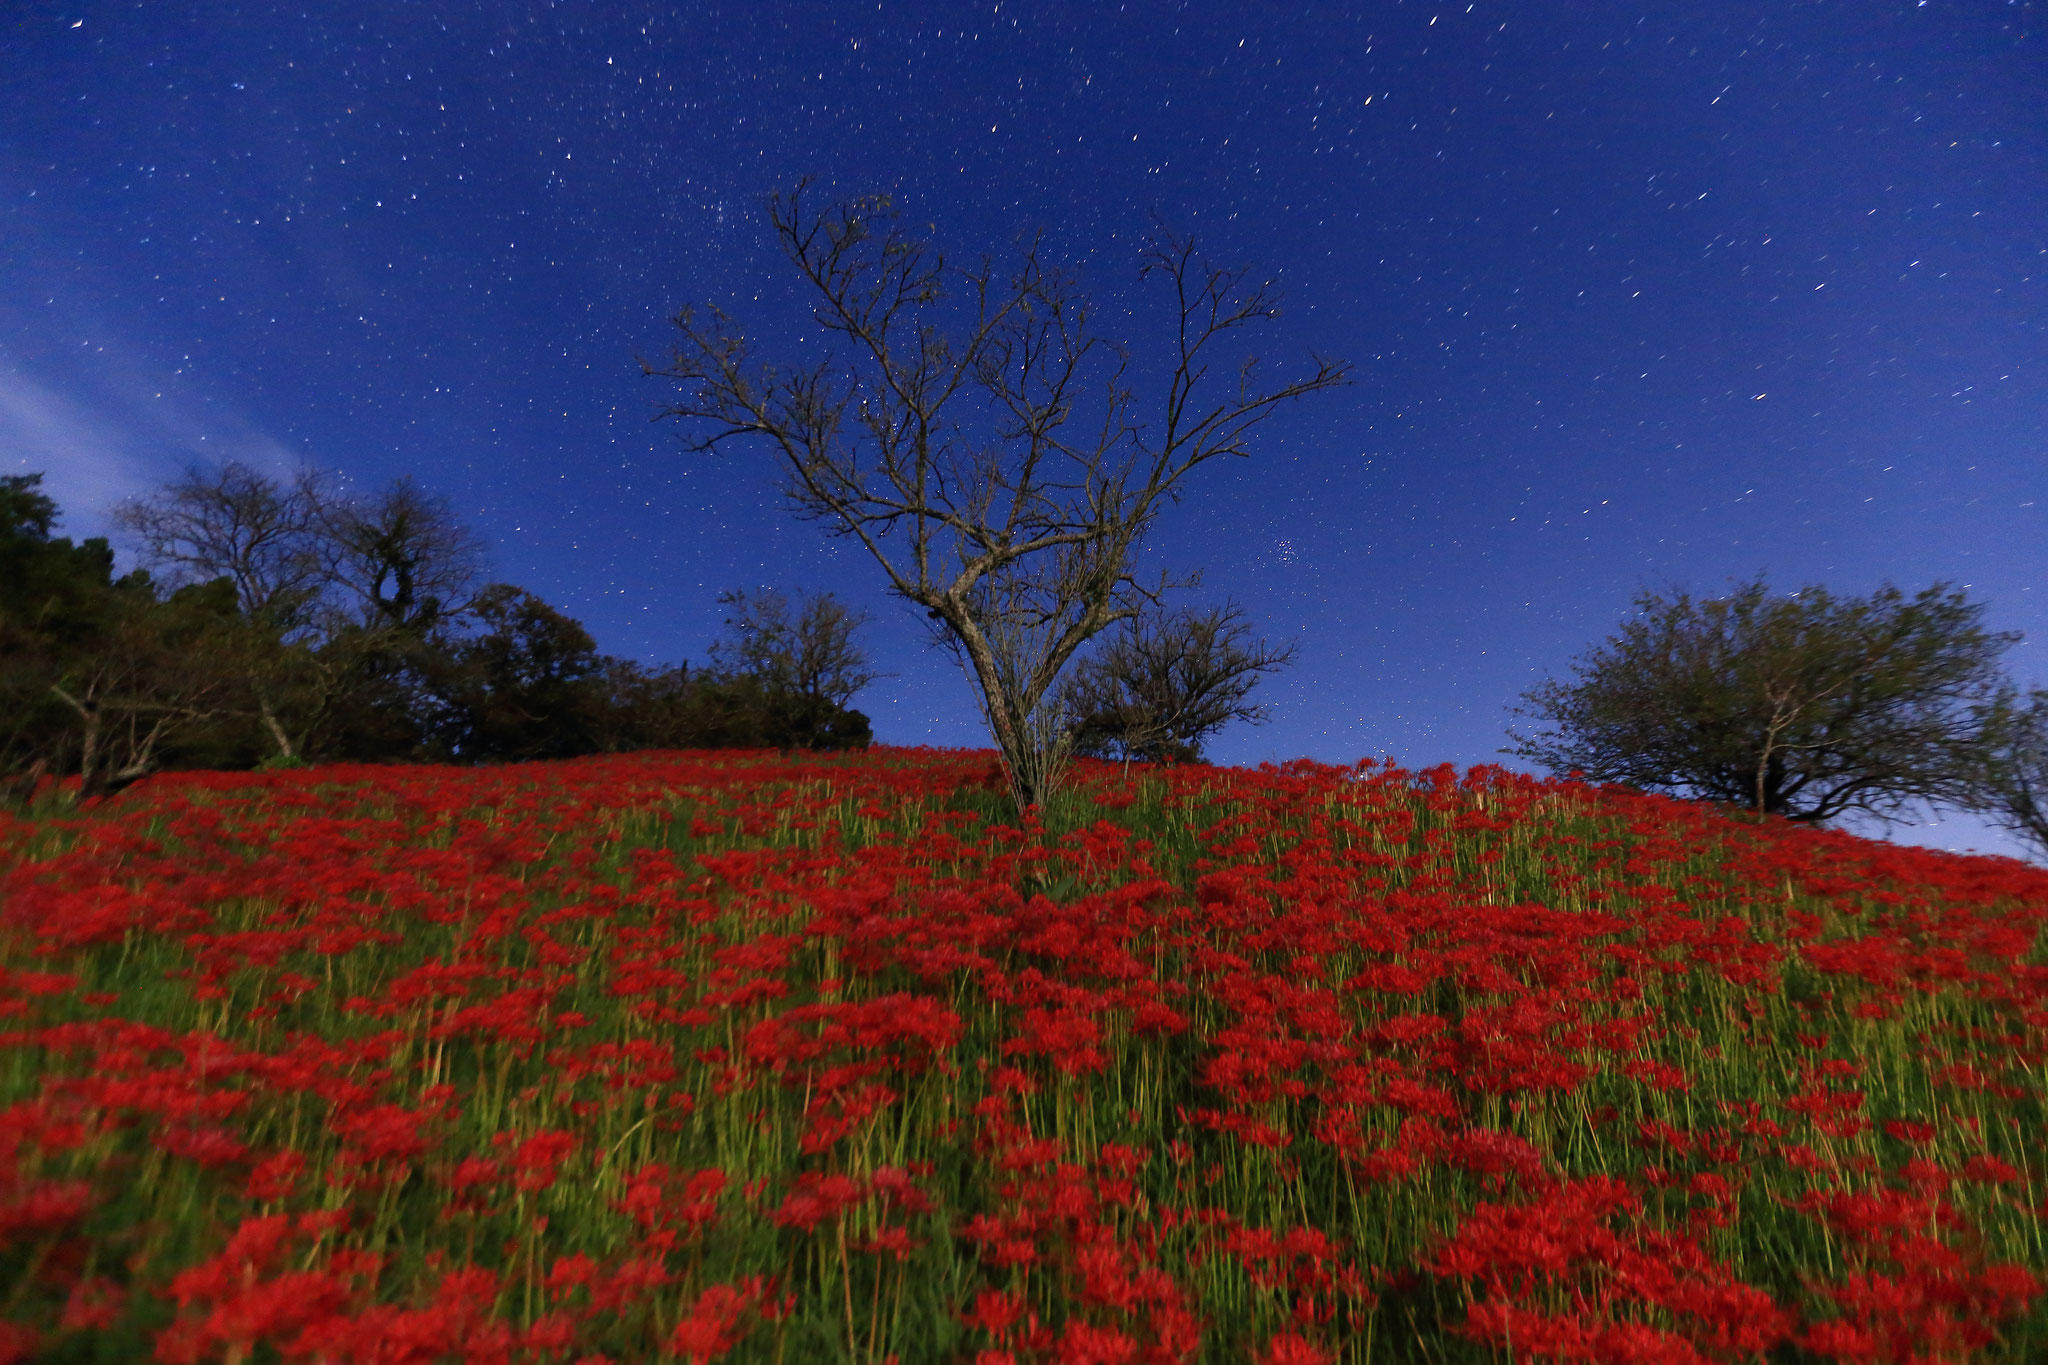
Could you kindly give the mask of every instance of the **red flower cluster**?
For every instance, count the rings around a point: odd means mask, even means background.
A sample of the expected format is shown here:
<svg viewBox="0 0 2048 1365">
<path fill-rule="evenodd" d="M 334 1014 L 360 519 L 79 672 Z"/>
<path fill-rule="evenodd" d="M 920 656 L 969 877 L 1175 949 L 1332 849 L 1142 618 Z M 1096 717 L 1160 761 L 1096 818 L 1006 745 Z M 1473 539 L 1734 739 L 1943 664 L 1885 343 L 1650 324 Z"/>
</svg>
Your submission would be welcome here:
<svg viewBox="0 0 2048 1365">
<path fill-rule="evenodd" d="M 179 1362 L 707 1362 L 728 1357 L 975 1360 L 980 1365 L 1167 1365 L 1204 1356 L 1296 1365 L 1479 1352 L 1522 1361 L 1731 1362 L 1794 1357 L 1866 1365 L 2045 1358 L 2043 1082 L 2048 1073 L 2048 875 L 2005 860 L 1959 858 L 1492 770 L 1412 772 L 1381 764 L 1137 773 L 1085 764 L 1064 805 L 1014 821 L 987 753 L 878 750 L 865 755 L 658 754 L 495 769 L 334 768 L 264 776 L 184 775 L 136 788 L 114 805 L 0 821 L 0 1253 L 11 1276 L 0 1363 L 52 1353 Z"/>
</svg>

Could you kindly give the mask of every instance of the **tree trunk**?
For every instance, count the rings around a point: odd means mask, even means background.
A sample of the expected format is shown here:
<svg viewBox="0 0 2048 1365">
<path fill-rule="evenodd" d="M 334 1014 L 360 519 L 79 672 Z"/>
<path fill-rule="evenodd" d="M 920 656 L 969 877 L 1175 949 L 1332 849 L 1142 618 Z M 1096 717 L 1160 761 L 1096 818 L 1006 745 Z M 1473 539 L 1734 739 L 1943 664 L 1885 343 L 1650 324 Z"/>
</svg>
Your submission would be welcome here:
<svg viewBox="0 0 2048 1365">
<path fill-rule="evenodd" d="M 289 735 L 278 718 L 266 690 L 259 681 L 252 678 L 251 684 L 258 703 L 260 718 L 276 744 L 279 757 L 288 760 L 296 757 L 295 747 Z"/>
<path fill-rule="evenodd" d="M 52 683 L 49 691 L 79 716 L 81 724 L 81 745 L 79 767 L 81 782 L 81 800 L 96 793 L 100 743 L 101 716 L 99 706 L 90 700 L 91 692 L 87 691 L 83 699 L 73 696 L 60 684 Z"/>
<path fill-rule="evenodd" d="M 1786 803 L 1784 794 L 1786 774 L 1782 749 L 1772 748 L 1767 750 L 1757 769 L 1755 810 L 1761 814 L 1782 814 Z"/>
<path fill-rule="evenodd" d="M 1029 718 L 1020 698 L 1012 696 L 992 648 L 984 634 L 965 612 L 949 603 L 938 607 L 968 655 L 977 687 L 981 693 L 984 712 L 997 745 L 1010 792 L 1020 812 L 1040 806 L 1050 790 L 1053 765 L 1030 731 Z"/>
<path fill-rule="evenodd" d="M 78 707 L 82 720 L 80 763 L 80 800 L 101 794 L 100 773 L 101 725 L 97 707 L 88 705 Z"/>
</svg>

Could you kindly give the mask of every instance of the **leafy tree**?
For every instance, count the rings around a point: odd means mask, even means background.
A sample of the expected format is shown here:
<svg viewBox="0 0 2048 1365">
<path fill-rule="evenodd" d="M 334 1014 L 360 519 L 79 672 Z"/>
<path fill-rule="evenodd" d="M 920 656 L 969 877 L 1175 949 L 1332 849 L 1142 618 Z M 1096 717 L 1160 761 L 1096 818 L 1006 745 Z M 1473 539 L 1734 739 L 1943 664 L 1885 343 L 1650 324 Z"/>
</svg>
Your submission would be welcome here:
<svg viewBox="0 0 2048 1365">
<path fill-rule="evenodd" d="M 453 685 L 459 636 L 450 630 L 410 631 L 346 621 L 312 656 L 324 676 L 316 727 L 305 751 L 320 758 L 360 762 L 445 762 L 453 758 L 443 742 L 447 726 L 445 695 Z"/>
<path fill-rule="evenodd" d="M 122 502 L 114 513 L 146 564 L 178 587 L 219 579 L 231 583 L 243 633 L 231 653 L 242 665 L 248 697 L 276 756 L 289 760 L 325 748 L 354 758 L 433 755 L 432 685 L 447 681 L 450 635 L 469 618 L 484 557 L 483 544 L 459 523 L 447 501 L 403 477 L 364 499 L 344 496 L 335 477 L 308 468 L 285 482 L 236 461 L 211 469 L 196 466 L 154 493 Z"/>
<path fill-rule="evenodd" d="M 1548 681 L 1527 693 L 1516 713 L 1549 727 L 1529 737 L 1510 731 L 1510 753 L 1556 772 L 1577 771 L 1590 778 L 1735 804 L 1801 821 L 1820 821 L 1852 810 L 1889 817 L 1911 802 L 1952 799 L 1966 788 L 1982 709 L 1998 689 L 1997 657 L 2018 637 L 1985 630 L 1980 606 L 1943 583 L 1908 599 L 1890 584 L 1868 597 L 1836 597 L 1820 586 L 1777 597 L 1760 578 L 1721 598 L 1696 600 L 1684 593 L 1639 595 L 1636 616 L 1574 666 L 1574 682 Z"/>
<path fill-rule="evenodd" d="M 706 670 L 692 676 L 685 710 L 686 747 L 701 748 L 855 749 L 867 747 L 872 739 L 869 718 L 859 711 L 839 706 L 824 710 L 805 710 L 800 699 L 773 687 L 757 675 Z"/>
<path fill-rule="evenodd" d="M 596 749 L 609 753 L 644 749 L 789 748 L 805 745 L 815 749 L 865 748 L 872 740 L 868 718 L 859 711 L 841 707 L 811 721 L 801 733 L 791 733 L 785 696 L 776 694 L 754 675 L 717 669 L 692 670 L 686 665 L 652 667 L 609 657 L 591 683 L 595 699 L 590 727 Z"/>
<path fill-rule="evenodd" d="M 697 721 L 698 683 L 687 663 L 673 666 L 650 666 L 606 655 L 589 684 L 594 698 L 591 721 L 592 742 L 597 751 L 613 753 L 652 749 L 680 749 L 704 746 Z"/>
<path fill-rule="evenodd" d="M 1963 804 L 2027 843 L 2039 854 L 2048 857 L 2048 690 L 2035 689 L 2024 695 L 2008 684 L 1983 708 L 1976 763 Z"/>
<path fill-rule="evenodd" d="M 720 681 L 729 685 L 736 676 L 753 680 L 764 740 L 779 747 L 810 748 L 844 747 L 851 734 L 866 735 L 865 717 L 852 726 L 846 704 L 876 677 L 854 635 L 867 621 L 866 613 L 851 610 L 831 593 L 806 593 L 795 603 L 778 591 L 733 590 L 718 599 L 728 610 L 728 638 L 712 646 L 712 660 Z"/>
<path fill-rule="evenodd" d="M 1219 349 L 1276 312 L 1272 289 L 1202 260 L 1191 241 L 1160 231 L 1145 251 L 1142 271 L 1171 297 L 1161 393 L 1152 423 L 1141 422 L 1125 350 L 1096 333 L 1090 309 L 1071 274 L 1044 261 L 1034 239 L 1006 271 L 986 260 L 958 266 L 903 233 L 886 198 L 862 198 L 815 212 L 802 186 L 769 202 L 771 227 L 813 302 L 822 344 L 803 364 L 760 366 L 727 315 L 685 310 L 674 319 L 681 339 L 666 366 L 642 368 L 675 382 L 680 393 L 662 412 L 686 420 L 689 448 L 704 451 L 737 437 L 756 438 L 776 461 L 799 511 L 860 542 L 883 569 L 893 592 L 922 611 L 971 676 L 1019 806 L 1037 805 L 1057 782 L 1069 739 L 1053 704 L 1055 684 L 1079 648 L 1159 596 L 1136 579 L 1136 551 L 1165 503 L 1180 496 L 1188 474 L 1219 457 L 1247 455 L 1252 431 L 1283 404 L 1344 382 L 1347 366 L 1318 358 L 1296 378 L 1269 383 L 1248 355 L 1235 368 L 1235 384 L 1211 386 Z"/>
<path fill-rule="evenodd" d="M 110 794 L 164 767 L 166 752 L 178 739 L 215 721 L 235 705 L 240 673 L 232 657 L 240 638 L 232 596 L 224 580 L 185 587 L 160 600 L 147 580 L 133 576 L 112 587 L 96 605 L 93 646 L 62 661 L 49 685 L 50 694 L 75 716 L 76 762 L 83 797 Z"/>
<path fill-rule="evenodd" d="M 1261 677 L 1291 664 L 1296 650 L 1254 641 L 1241 608 L 1229 604 L 1202 612 L 1188 611 L 1130 619 L 1102 650 L 1078 664 L 1065 685 L 1064 704 L 1073 719 L 1076 752 L 1098 757 L 1163 762 L 1200 762 L 1204 741 L 1234 720 L 1262 723 L 1266 709 L 1247 699 Z"/>
<path fill-rule="evenodd" d="M 41 776 L 77 774 L 86 797 L 112 792 L 161 767 L 167 749 L 196 727 L 216 720 L 229 705 L 233 686 L 233 597 L 224 584 L 193 585 L 163 600 L 145 572 L 114 578 L 112 548 L 99 537 L 78 544 L 54 534 L 58 510 L 40 490 L 40 474 L 0 477 L 0 773 L 16 799 L 30 793 Z"/>
<path fill-rule="evenodd" d="M 54 502 L 40 491 L 42 474 L 0 476 L 0 774 L 10 798 L 27 797 L 42 776 L 68 770 L 72 736 L 66 713 L 49 688 L 66 662 L 93 648 L 100 633 L 96 610 L 112 586 L 113 553 L 103 539 L 76 545 L 53 534 L 59 516 Z"/>
<path fill-rule="evenodd" d="M 288 484 L 233 463 L 211 471 L 195 468 L 151 494 L 122 503 L 115 516 L 171 592 L 141 569 L 117 580 L 109 544 L 56 537 L 57 510 L 34 474 L 0 479 L 0 800 L 24 797 L 44 775 L 80 775 L 87 795 L 110 792 L 162 767 L 246 767 L 307 756 L 377 761 L 515 760 L 648 747 L 848 747 L 870 742 L 867 718 L 844 704 L 874 677 L 854 637 L 864 618 L 829 595 L 727 594 L 729 637 L 715 646 L 712 669 L 646 667 L 602 656 L 583 625 L 531 594 L 505 583 L 476 588 L 483 549 L 442 500 L 401 479 L 370 500 L 347 501 L 327 476 L 307 472 Z"/>
<path fill-rule="evenodd" d="M 598 696 L 594 684 L 603 666 L 594 641 L 583 625 L 530 593 L 508 584 L 491 584 L 476 596 L 473 612 L 483 630 L 453 649 L 448 679 L 441 689 L 444 711 L 439 729 L 448 751 L 466 760 L 508 760 L 566 757 L 595 751 L 592 718 Z"/>
<path fill-rule="evenodd" d="M 43 473 L 0 476 L 0 552 L 9 555 L 10 568 L 18 565 L 28 546 L 50 543 L 57 518 L 55 501 L 39 491 Z M 0 583 L 21 581 L 15 574 Z"/>
<path fill-rule="evenodd" d="M 143 562 L 178 586 L 225 578 L 232 584 L 237 607 L 251 622 L 289 638 L 310 625 L 329 573 L 323 545 L 323 524 L 335 503 L 329 477 L 305 467 L 288 484 L 235 460 L 211 470 L 197 465 L 150 495 L 127 499 L 115 506 L 112 519 L 134 539 Z"/>
</svg>

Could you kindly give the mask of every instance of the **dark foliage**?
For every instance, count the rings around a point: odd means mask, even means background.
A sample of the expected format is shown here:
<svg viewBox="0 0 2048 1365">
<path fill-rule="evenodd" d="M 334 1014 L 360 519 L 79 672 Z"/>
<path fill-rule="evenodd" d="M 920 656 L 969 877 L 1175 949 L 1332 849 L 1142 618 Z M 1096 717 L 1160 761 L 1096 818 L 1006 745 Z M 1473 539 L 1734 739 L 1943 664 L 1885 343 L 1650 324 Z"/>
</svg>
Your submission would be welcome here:
<svg viewBox="0 0 2048 1365">
<path fill-rule="evenodd" d="M 345 591 L 365 624 L 417 636 L 457 625 L 469 614 L 487 553 L 482 542 L 458 521 L 446 497 L 429 495 L 409 478 L 399 478 L 368 500 L 333 502 L 324 509 L 322 529 L 330 581 Z"/>
<path fill-rule="evenodd" d="M 720 603 L 728 609 L 728 638 L 712 647 L 717 684 L 729 690 L 731 702 L 744 712 L 757 712 L 765 742 L 781 748 L 842 748 L 854 731 L 866 735 L 866 720 L 846 710 L 848 701 L 876 678 L 854 637 L 868 617 L 850 610 L 830 593 L 804 594 L 795 604 L 781 592 L 734 590 L 721 595 Z"/>
<path fill-rule="evenodd" d="M 473 610 L 482 630 L 450 649 L 448 674 L 438 690 L 441 713 L 436 718 L 439 742 L 454 756 L 473 761 L 568 757 L 597 751 L 592 715 L 603 695 L 593 684 L 603 666 L 594 640 L 582 625 L 526 591 L 501 582 L 487 586 L 478 597 Z"/>
<path fill-rule="evenodd" d="M 845 704 L 874 677 L 853 637 L 864 619 L 828 595 L 726 594 L 732 616 L 711 670 L 644 666 L 603 656 L 583 625 L 532 594 L 506 583 L 475 588 L 482 548 L 441 500 L 402 480 L 362 503 L 335 496 L 332 481 L 309 471 L 287 485 L 241 465 L 192 471 L 148 497 L 124 502 L 115 515 L 162 582 L 143 569 L 116 579 L 113 550 L 104 539 L 75 544 L 54 534 L 59 513 L 34 474 L 0 479 L 0 800 L 26 799 L 45 777 L 78 776 L 84 795 L 107 794 L 164 767 L 240 768 L 311 760 L 501 762 L 653 747 L 861 748 L 871 741 L 867 718 Z"/>
<path fill-rule="evenodd" d="M 2029 844 L 2039 855 L 2048 856 L 2048 690 L 2037 689 L 2023 696 L 2016 688 L 2006 687 L 1983 710 L 1981 742 L 1976 751 L 1977 763 L 1970 777 L 1965 804 L 1998 826 Z"/>
<path fill-rule="evenodd" d="M 146 572 L 114 578 L 112 548 L 100 538 L 78 544 L 54 534 L 58 509 L 40 490 L 40 474 L 0 478 L 0 776 L 10 796 L 24 796 L 44 774 L 77 774 L 86 796 L 115 791 L 162 766 L 166 753 L 231 707 L 237 657 L 233 592 L 227 586 L 193 585 L 163 597 Z"/>
<path fill-rule="evenodd" d="M 1638 615 L 1575 665 L 1575 682 L 1549 681 L 1527 693 L 1519 713 L 1549 727 L 1503 750 L 1557 772 L 1577 771 L 1592 779 L 1735 804 L 1811 822 L 1853 810 L 1889 817 L 1911 803 L 1954 800 L 1965 792 L 1975 761 L 1983 709 L 1999 690 L 1998 657 L 2018 637 L 1985 630 L 1980 606 L 1940 583 L 1909 599 L 1891 585 L 1868 597 L 1837 597 L 1816 586 L 1778 597 L 1760 579 L 1716 600 L 1646 592 L 1637 599 Z"/>
</svg>

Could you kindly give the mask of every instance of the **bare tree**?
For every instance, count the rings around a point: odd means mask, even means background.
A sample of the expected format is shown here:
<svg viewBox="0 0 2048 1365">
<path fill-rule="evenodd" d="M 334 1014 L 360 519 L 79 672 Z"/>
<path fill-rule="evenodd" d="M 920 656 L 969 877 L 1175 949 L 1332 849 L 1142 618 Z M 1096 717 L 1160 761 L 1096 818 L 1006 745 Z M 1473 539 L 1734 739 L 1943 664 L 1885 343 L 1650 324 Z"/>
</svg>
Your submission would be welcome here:
<svg viewBox="0 0 2048 1365">
<path fill-rule="evenodd" d="M 336 735 L 337 751 L 348 756 L 431 753 L 439 689 L 450 661 L 448 634 L 475 614 L 487 555 L 485 543 L 460 523 L 447 497 L 428 494 L 410 476 L 398 478 L 367 497 L 335 500 L 324 522 L 328 576 L 340 601 L 326 627 L 327 643 L 313 657 L 320 674 L 318 722 Z"/>
<path fill-rule="evenodd" d="M 773 589 L 751 592 L 737 589 L 721 594 L 719 601 L 730 613 L 725 622 L 730 637 L 711 646 L 713 663 L 754 676 L 770 689 L 830 709 L 841 708 L 877 678 L 855 636 L 868 621 L 866 612 L 850 609 L 830 592 L 801 594 L 793 604 L 787 595 Z"/>
<path fill-rule="evenodd" d="M 1262 676 L 1291 664 L 1297 650 L 1291 645 L 1277 647 L 1250 638 L 1251 629 L 1240 607 L 1228 604 L 1205 611 L 1184 610 L 1163 616 L 1142 615 L 1132 619 L 1094 655 L 1078 664 L 1061 691 L 1065 710 L 1073 717 L 1076 751 L 1102 757 L 1167 762 L 1199 762 L 1204 741 L 1234 720 L 1262 724 L 1267 711 L 1248 697 Z"/>
<path fill-rule="evenodd" d="M 1035 238 L 1006 273 L 989 260 L 958 266 L 901 232 L 888 200 L 872 196 L 813 211 L 802 185 L 769 201 L 772 229 L 809 291 L 826 349 L 809 364 L 786 369 L 757 364 L 729 316 L 686 309 L 674 319 L 681 339 L 666 365 L 642 368 L 676 383 L 681 394 L 658 414 L 687 420 L 686 444 L 699 452 L 735 437 L 760 437 L 776 457 L 797 510 L 860 542 L 883 568 L 893 592 L 924 611 L 972 678 L 1019 806 L 1037 805 L 1055 785 L 1067 736 L 1049 700 L 1061 672 L 1082 644 L 1154 600 L 1166 585 L 1142 586 L 1135 576 L 1136 548 L 1192 470 L 1221 456 L 1246 454 L 1250 432 L 1284 403 L 1345 382 L 1348 366 L 1318 357 L 1300 378 L 1267 384 L 1249 355 L 1237 365 L 1234 385 L 1210 396 L 1213 352 L 1241 328 L 1275 316 L 1273 289 L 1199 257 L 1193 242 L 1160 229 L 1144 251 L 1143 274 L 1171 292 L 1176 312 L 1160 408 L 1152 425 L 1139 422 L 1124 349 L 1095 334 L 1089 308 L 1070 274 L 1043 261 Z"/>
<path fill-rule="evenodd" d="M 236 654 L 258 714 L 280 756 L 293 758 L 299 745 L 280 711 L 278 692 L 305 656 L 280 647 L 310 641 L 331 562 L 322 540 L 333 503 L 331 478 L 307 466 L 286 483 L 237 461 L 209 471 L 195 464 L 180 478 L 146 497 L 127 499 L 114 508 L 114 521 L 128 534 L 144 563 L 174 586 L 190 586 L 223 579 L 231 584 L 244 629 Z"/>
<path fill-rule="evenodd" d="M 409 476 L 398 478 L 367 499 L 331 503 L 325 520 L 329 576 L 356 599 L 363 624 L 417 636 L 469 612 L 474 603 L 487 555 L 485 543 L 461 524 L 446 497 L 429 495 Z"/>
<path fill-rule="evenodd" d="M 238 609 L 250 620 L 274 625 L 285 634 L 303 625 L 326 580 L 319 539 L 330 499 L 330 479 L 312 468 L 301 468 L 287 484 L 238 461 L 209 471 L 195 464 L 180 478 L 146 497 L 127 499 L 115 507 L 112 519 L 132 540 L 143 562 L 178 587 L 226 577 L 233 585 Z"/>
</svg>

